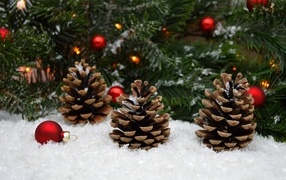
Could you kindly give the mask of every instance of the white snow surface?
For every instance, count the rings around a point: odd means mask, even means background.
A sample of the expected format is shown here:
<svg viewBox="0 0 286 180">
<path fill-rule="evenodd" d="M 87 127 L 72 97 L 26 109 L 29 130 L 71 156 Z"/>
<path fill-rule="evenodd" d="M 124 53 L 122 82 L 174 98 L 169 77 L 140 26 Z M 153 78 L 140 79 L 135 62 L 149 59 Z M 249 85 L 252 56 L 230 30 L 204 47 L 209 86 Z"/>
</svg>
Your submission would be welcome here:
<svg viewBox="0 0 286 180">
<path fill-rule="evenodd" d="M 47 117 L 31 122 L 21 119 L 21 116 L 15 115 L 11 115 L 4 111 L 0 111 L 0 179 L 7 180 L 34 180 L 38 179 L 45 180 L 89 180 L 93 179 L 100 180 L 188 180 L 206 180 L 210 179 L 215 180 L 267 180 L 286 179 L 286 143 L 278 143 L 271 138 L 265 138 L 256 134 L 253 141 L 244 149 L 232 151 L 225 151 L 217 153 L 203 145 L 196 136 L 195 131 L 200 128 L 194 124 L 178 120 L 170 120 L 171 135 L 168 142 L 165 144 L 147 151 L 143 150 L 130 150 L 126 146 L 120 147 L 110 139 L 109 134 L 112 130 L 110 123 L 110 117 L 100 124 L 72 125 L 65 123 L 60 114 L 56 113 Z M 59 123 L 64 131 L 70 131 L 71 135 L 76 135 L 78 139 L 64 143 L 62 142 L 58 143 L 52 142 L 42 145 L 35 140 L 34 133 L 37 126 L 45 120 L 53 120 Z"/>
</svg>

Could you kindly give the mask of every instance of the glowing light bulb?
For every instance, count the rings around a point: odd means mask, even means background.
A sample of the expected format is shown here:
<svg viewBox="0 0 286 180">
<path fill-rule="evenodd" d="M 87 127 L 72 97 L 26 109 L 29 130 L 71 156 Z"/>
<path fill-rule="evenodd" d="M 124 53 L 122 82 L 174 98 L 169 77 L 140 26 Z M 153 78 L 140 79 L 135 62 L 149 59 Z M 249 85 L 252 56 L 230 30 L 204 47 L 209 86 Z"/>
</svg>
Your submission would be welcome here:
<svg viewBox="0 0 286 180">
<path fill-rule="evenodd" d="M 135 64 L 139 64 L 140 62 L 140 58 L 137 56 L 133 56 L 135 55 L 131 56 L 130 57 L 131 61 Z"/>
<path fill-rule="evenodd" d="M 16 6 L 18 10 L 22 10 L 26 9 L 26 4 L 24 0 L 21 0 L 17 2 Z"/>
<path fill-rule="evenodd" d="M 80 54 L 80 48 L 76 47 L 74 47 L 73 50 L 76 54 Z"/>
<path fill-rule="evenodd" d="M 30 67 L 26 67 L 25 70 L 27 72 L 28 72 L 32 69 Z"/>
<path fill-rule="evenodd" d="M 232 68 L 232 71 L 236 71 L 237 69 L 236 65 L 235 67 L 234 65 Z"/>
<path fill-rule="evenodd" d="M 170 33 L 166 27 L 164 27 L 163 26 L 162 31 L 167 37 Z"/>
<path fill-rule="evenodd" d="M 119 23 L 115 23 L 115 25 L 116 29 L 121 30 L 122 29 L 122 25 Z"/>
<path fill-rule="evenodd" d="M 270 87 L 270 84 L 268 80 L 262 80 L 264 81 L 260 81 L 262 82 L 260 83 L 262 87 L 267 89 L 268 88 Z"/>
</svg>

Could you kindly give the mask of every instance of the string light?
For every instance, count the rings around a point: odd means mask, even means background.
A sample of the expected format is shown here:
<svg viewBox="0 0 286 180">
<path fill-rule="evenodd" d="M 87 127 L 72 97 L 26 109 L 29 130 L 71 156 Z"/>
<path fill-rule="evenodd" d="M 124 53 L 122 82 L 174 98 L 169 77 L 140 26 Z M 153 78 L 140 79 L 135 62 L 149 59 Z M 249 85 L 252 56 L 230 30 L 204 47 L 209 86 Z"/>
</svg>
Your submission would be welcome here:
<svg viewBox="0 0 286 180">
<path fill-rule="evenodd" d="M 134 56 L 130 56 L 130 60 L 135 64 L 139 64 L 140 62 L 140 58 L 138 56 L 132 55 Z"/>
<path fill-rule="evenodd" d="M 235 67 L 234 65 L 232 68 L 232 72 L 233 70 L 235 72 L 237 69 L 236 65 Z"/>
<path fill-rule="evenodd" d="M 273 58 L 272 61 L 271 59 L 269 63 L 272 68 L 274 64 L 275 67 L 275 60 Z"/>
<path fill-rule="evenodd" d="M 122 29 L 122 25 L 119 23 L 115 23 L 115 25 L 116 29 L 121 30 Z"/>
<path fill-rule="evenodd" d="M 48 66 L 46 70 L 46 71 L 48 75 L 51 71 L 50 66 Z"/>
<path fill-rule="evenodd" d="M 16 5 L 16 6 L 18 10 L 22 10 L 26 9 L 26 2 L 23 0 L 19 0 Z"/>
<path fill-rule="evenodd" d="M 279 66 L 276 64 L 274 59 L 270 60 L 269 64 L 271 68 L 276 69 L 278 71 L 279 70 Z"/>
<path fill-rule="evenodd" d="M 262 88 L 264 88 L 268 89 L 270 86 L 270 84 L 268 80 L 262 80 L 261 83 L 260 83 Z"/>
<path fill-rule="evenodd" d="M 76 47 L 74 47 L 73 50 L 76 54 L 80 54 L 80 48 Z"/>
<path fill-rule="evenodd" d="M 167 37 L 170 33 L 166 27 L 164 27 L 163 26 L 162 31 Z"/>
<path fill-rule="evenodd" d="M 25 72 L 28 72 L 32 69 L 30 67 L 26 67 L 25 70 Z"/>
</svg>

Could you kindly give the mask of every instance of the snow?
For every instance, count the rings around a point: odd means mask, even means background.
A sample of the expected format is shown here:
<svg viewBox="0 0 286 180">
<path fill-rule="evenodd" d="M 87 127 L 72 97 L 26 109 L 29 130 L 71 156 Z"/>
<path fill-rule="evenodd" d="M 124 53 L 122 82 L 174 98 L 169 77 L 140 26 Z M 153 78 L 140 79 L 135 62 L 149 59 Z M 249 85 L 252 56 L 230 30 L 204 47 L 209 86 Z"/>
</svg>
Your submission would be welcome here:
<svg viewBox="0 0 286 180">
<path fill-rule="evenodd" d="M 83 125 L 71 125 L 64 122 L 60 114 L 56 113 L 33 122 L 29 122 L 21 119 L 21 116 L 15 115 L 10 115 L 4 111 L 0 111 L 0 141 L 1 147 L 0 152 L 0 179 L 11 180 L 32 180 L 37 179 L 46 180 L 87 180 L 91 179 L 102 180 L 108 180 L 112 179 L 123 180 L 173 180 L 177 179 L 184 180 L 195 179 L 206 180 L 211 179 L 226 180 L 230 179 L 235 180 L 267 180 L 286 179 L 286 143 L 279 143 L 270 138 L 265 138 L 256 134 L 252 143 L 242 150 L 228 151 L 217 153 L 206 147 L 198 140 L 194 133 L 199 127 L 194 124 L 177 120 L 170 120 L 171 135 L 168 142 L 165 144 L 147 151 L 143 150 L 130 150 L 125 146 L 120 148 L 110 139 L 108 134 L 112 129 L 109 116 L 104 122 L 94 125 L 89 124 Z M 42 122 L 49 119 L 54 120 L 60 124 L 64 131 L 70 131 L 71 135 L 77 136 L 77 140 L 71 140 L 66 143 L 56 143 L 50 142 L 44 145 L 39 144 L 34 138 L 34 133 L 37 126 Z"/>
</svg>

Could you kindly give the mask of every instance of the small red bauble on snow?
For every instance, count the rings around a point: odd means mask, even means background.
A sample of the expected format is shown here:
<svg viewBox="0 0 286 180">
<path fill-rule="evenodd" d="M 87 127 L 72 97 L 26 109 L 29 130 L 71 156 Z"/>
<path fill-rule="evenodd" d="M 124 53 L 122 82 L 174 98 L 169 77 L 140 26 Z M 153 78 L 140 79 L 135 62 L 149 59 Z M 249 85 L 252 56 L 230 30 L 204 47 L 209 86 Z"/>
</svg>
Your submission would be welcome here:
<svg viewBox="0 0 286 180">
<path fill-rule="evenodd" d="M 254 100 L 253 106 L 254 105 L 256 107 L 260 107 L 264 105 L 266 97 L 264 92 L 260 87 L 256 86 L 250 86 L 248 92 L 250 94 L 251 94 Z"/>
<path fill-rule="evenodd" d="M 211 32 L 215 29 L 215 24 L 216 26 L 215 20 L 211 17 L 207 17 L 209 16 L 205 17 L 204 17 L 200 23 L 200 29 L 206 33 L 210 33 Z"/>
<path fill-rule="evenodd" d="M 246 4 L 249 11 L 252 11 L 255 6 L 261 6 L 266 7 L 268 3 L 268 0 L 247 0 Z"/>
<path fill-rule="evenodd" d="M 63 131 L 60 125 L 56 122 L 51 120 L 48 120 L 43 122 L 38 125 L 35 131 L 35 138 L 39 143 L 44 144 L 48 142 L 49 141 L 59 142 L 63 141 L 67 142 L 70 138 L 70 132 L 68 131 Z"/>
<path fill-rule="evenodd" d="M 7 36 L 10 32 L 8 29 L 4 28 L 0 28 L 0 37 L 1 35 L 3 42 L 5 40 Z"/>
<path fill-rule="evenodd" d="M 105 48 L 106 46 L 106 40 L 104 36 L 100 35 L 95 35 L 91 40 L 91 48 L 95 50 L 101 50 Z"/>
<path fill-rule="evenodd" d="M 124 91 L 122 87 L 117 85 L 112 87 L 111 87 L 108 92 L 108 95 L 112 96 L 112 102 L 116 102 L 116 98 L 120 96 Z"/>
</svg>

